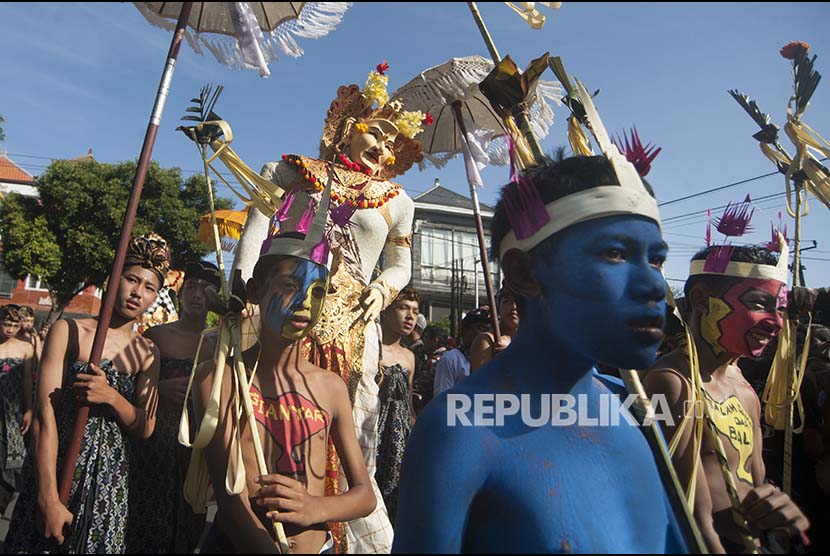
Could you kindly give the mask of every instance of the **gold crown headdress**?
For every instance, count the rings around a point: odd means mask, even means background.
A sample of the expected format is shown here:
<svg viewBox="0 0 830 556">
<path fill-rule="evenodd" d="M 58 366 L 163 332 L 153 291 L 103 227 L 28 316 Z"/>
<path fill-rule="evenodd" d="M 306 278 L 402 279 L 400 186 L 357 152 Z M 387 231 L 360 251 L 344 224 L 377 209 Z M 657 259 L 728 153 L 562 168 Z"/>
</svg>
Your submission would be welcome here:
<svg viewBox="0 0 830 556">
<path fill-rule="evenodd" d="M 388 77 L 385 73 L 390 67 L 384 62 L 371 71 L 362 90 L 355 84 L 339 87 L 336 97 L 331 104 L 324 123 L 320 147 L 320 159 L 329 160 L 343 149 L 344 145 L 349 139 L 354 125 L 373 120 L 385 121 L 398 131 L 398 135 L 393 146 L 394 162 L 381 169 L 378 176 L 386 179 L 405 173 L 415 162 L 422 161 L 421 144 L 413 138 L 423 131 L 423 125 L 431 122 L 430 116 L 419 111 L 404 111 L 401 101 L 389 102 L 389 96 L 387 91 Z"/>
</svg>

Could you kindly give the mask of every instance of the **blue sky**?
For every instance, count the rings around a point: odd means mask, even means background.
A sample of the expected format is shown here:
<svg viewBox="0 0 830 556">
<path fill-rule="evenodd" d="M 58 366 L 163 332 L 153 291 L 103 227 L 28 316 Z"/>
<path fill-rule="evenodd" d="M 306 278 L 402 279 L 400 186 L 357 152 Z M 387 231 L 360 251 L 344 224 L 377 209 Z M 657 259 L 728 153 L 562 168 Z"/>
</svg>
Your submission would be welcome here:
<svg viewBox="0 0 830 556">
<path fill-rule="evenodd" d="M 502 55 L 510 54 L 521 67 L 547 50 L 562 57 L 569 72 L 601 93 L 596 102 L 608 130 L 620 131 L 636 124 L 642 138 L 664 147 L 648 178 L 662 202 L 768 173 L 773 169 L 750 136 L 758 129 L 726 91 L 734 87 L 748 93 L 781 126 L 792 86 L 790 64 L 777 53 L 790 40 L 809 42 L 823 79 L 803 120 L 827 137 L 830 133 L 830 4 L 824 3 L 654 3 L 564 3 L 560 11 L 543 10 L 549 19 L 541 31 L 533 31 L 502 3 L 480 4 L 480 10 Z M 1 3 L 0 12 L 0 107 L 6 139 L 1 145 L 15 161 L 37 176 L 52 158 L 76 157 L 92 148 L 98 161 L 113 162 L 137 158 L 171 36 L 169 32 L 149 25 L 131 3 Z M 389 3 L 355 3 L 333 34 L 317 40 L 299 39 L 306 53 L 298 60 L 284 56 L 271 65 L 272 76 L 264 81 L 254 71 L 233 71 L 183 45 L 153 157 L 164 166 L 179 166 L 188 176 L 201 166 L 193 145 L 175 130 L 190 98 L 207 82 L 226 85 L 216 111 L 234 126 L 234 149 L 255 169 L 285 153 L 316 154 L 324 114 L 339 85 L 364 82 L 367 72 L 383 59 L 390 63 L 390 92 L 421 71 L 455 57 L 488 53 L 465 3 Z M 669 278 L 684 279 L 690 254 L 703 244 L 706 214 L 672 219 L 752 195 L 756 198 L 783 192 L 783 177 L 776 175 L 689 200 L 668 204 L 662 209 L 665 236 L 671 248 L 666 274 Z M 830 211 L 813 201 L 802 238 L 818 241 L 818 249 L 804 252 L 808 286 L 830 286 Z M 445 187 L 468 194 L 462 161 L 454 160 L 444 169 L 411 170 L 399 180 L 413 197 L 429 188 L 437 177 Z M 482 202 L 494 203 L 500 185 L 507 181 L 507 168 L 485 168 Z M 552 132 L 542 144 L 545 151 L 565 143 L 565 110 L 558 107 Z M 751 241 L 767 241 L 768 219 L 758 213 Z M 784 205 L 781 196 L 758 203 L 774 219 Z"/>
</svg>

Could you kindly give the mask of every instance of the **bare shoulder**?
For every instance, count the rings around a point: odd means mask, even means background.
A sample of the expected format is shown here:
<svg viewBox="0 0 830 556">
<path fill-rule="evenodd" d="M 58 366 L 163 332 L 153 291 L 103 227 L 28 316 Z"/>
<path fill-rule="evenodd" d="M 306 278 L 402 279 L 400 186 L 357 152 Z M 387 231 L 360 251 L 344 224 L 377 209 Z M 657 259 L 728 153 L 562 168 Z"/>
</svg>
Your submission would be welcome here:
<svg viewBox="0 0 830 556">
<path fill-rule="evenodd" d="M 156 343 L 151 339 L 145 336 L 140 335 L 136 334 L 132 340 L 133 345 L 140 350 L 140 353 L 145 354 L 149 354 L 154 350 L 158 350 Z"/>
<path fill-rule="evenodd" d="M 17 339 L 22 344 L 21 349 L 25 355 L 27 359 L 34 357 L 36 352 L 35 347 L 35 342 L 21 340 Z"/>
<path fill-rule="evenodd" d="M 149 370 L 153 363 L 160 360 L 160 351 L 157 345 L 150 339 L 144 336 L 136 335 L 132 341 L 133 345 L 134 345 L 142 363 L 141 367 L 141 371 Z"/>
<path fill-rule="evenodd" d="M 65 319 L 59 319 L 50 326 L 47 338 L 54 333 L 54 334 L 58 334 L 67 335 L 69 330 L 69 322 Z"/>
<path fill-rule="evenodd" d="M 32 343 L 15 337 L 7 339 L 7 346 L 16 354 L 23 355 L 23 359 L 32 357 L 34 354 L 34 347 Z"/>
<path fill-rule="evenodd" d="M 202 344 L 202 346 L 198 353 L 198 358 L 200 363 L 207 362 L 213 362 L 213 358 L 216 350 L 219 339 L 219 336 L 217 332 L 212 332 L 205 335 Z"/>
<path fill-rule="evenodd" d="M 162 339 L 166 333 L 168 333 L 177 328 L 177 320 L 176 322 L 168 323 L 155 326 L 151 327 L 144 331 L 143 337 L 151 340 L 154 342 L 158 343 L 160 339 Z"/>
<path fill-rule="evenodd" d="M 686 399 L 691 396 L 689 369 L 685 354 L 675 351 L 661 358 L 648 370 L 642 374 L 642 382 L 645 389 L 648 393 L 658 393 L 666 395 L 669 400 L 676 401 Z"/>
<path fill-rule="evenodd" d="M 332 408 L 338 407 L 343 403 L 349 404 L 348 390 L 345 381 L 336 373 L 316 366 L 310 363 L 301 367 L 301 373 L 307 378 L 309 386 L 315 396 L 320 396 L 327 401 L 326 405 Z"/>
<path fill-rule="evenodd" d="M 73 319 L 78 328 L 80 333 L 88 333 L 90 332 L 94 333 L 97 328 L 98 320 L 94 318 L 85 318 L 81 319 Z M 67 319 L 61 319 L 61 321 L 65 322 L 68 327 L 69 323 Z"/>
<path fill-rule="evenodd" d="M 65 319 L 59 319 L 53 323 L 43 343 L 45 348 L 46 345 L 50 343 L 55 344 L 69 344 L 70 328 L 69 322 Z"/>
<path fill-rule="evenodd" d="M 336 373 L 326 369 L 319 367 L 308 362 L 305 362 L 300 368 L 301 373 L 314 385 L 327 391 L 332 391 L 342 389 L 345 393 L 346 389 L 345 383 L 341 377 Z"/>
<path fill-rule="evenodd" d="M 486 349 L 492 346 L 495 342 L 494 335 L 490 332 L 483 332 L 478 334 L 473 342 L 473 346 L 480 346 Z"/>
</svg>

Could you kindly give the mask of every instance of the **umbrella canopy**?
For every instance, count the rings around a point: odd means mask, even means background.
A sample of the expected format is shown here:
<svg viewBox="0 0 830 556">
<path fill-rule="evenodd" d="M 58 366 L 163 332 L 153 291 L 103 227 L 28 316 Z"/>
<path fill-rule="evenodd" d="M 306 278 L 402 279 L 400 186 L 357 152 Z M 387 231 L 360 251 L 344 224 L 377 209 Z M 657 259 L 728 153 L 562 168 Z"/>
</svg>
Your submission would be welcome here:
<svg viewBox="0 0 830 556">
<path fill-rule="evenodd" d="M 202 53 L 200 45 L 204 46 L 222 63 L 233 68 L 259 69 L 264 78 L 270 74 L 267 68 L 268 63 L 277 59 L 277 50 L 293 57 L 300 57 L 304 52 L 296 41 L 296 37 L 309 38 L 319 38 L 331 32 L 339 23 L 352 3 L 346 2 L 195 2 L 186 26 L 194 32 L 195 36 L 188 33 L 186 37 L 196 52 Z M 173 29 L 181 11 L 182 3 L 154 2 L 133 2 L 139 11 L 153 24 L 169 29 Z"/>
<path fill-rule="evenodd" d="M 224 210 L 220 210 L 216 211 L 216 217 L 220 238 L 231 241 L 222 241 L 222 247 L 235 247 L 236 242 L 240 239 L 242 232 L 248 216 L 248 209 L 242 211 Z M 197 236 L 200 241 L 212 247 L 214 246 L 213 233 L 211 222 L 211 213 L 203 215 L 200 219 L 198 232 Z"/>
<path fill-rule="evenodd" d="M 394 93 L 393 100 L 399 100 L 409 108 L 430 113 L 433 117 L 433 125 L 427 127 L 417 138 L 422 144 L 426 159 L 441 168 L 450 157 L 462 152 L 463 146 L 460 128 L 452 113 L 451 106 L 455 101 L 462 101 L 461 113 L 473 142 L 470 146 L 477 163 L 502 165 L 508 162 L 507 151 L 503 142 L 491 144 L 494 139 L 505 135 L 504 123 L 478 88 L 479 83 L 492 71 L 494 65 L 492 61 L 480 56 L 471 56 L 460 58 L 454 58 L 438 66 L 425 70 Z M 560 104 L 559 98 L 565 94 L 558 82 L 539 81 L 535 95 L 530 100 L 531 125 L 536 136 L 541 139 L 546 136 L 554 120 L 554 115 L 548 101 Z"/>
<path fill-rule="evenodd" d="M 200 2 L 195 4 L 187 23 L 188 27 L 198 33 L 210 33 L 233 34 L 235 29 L 232 19 L 231 3 L 221 2 Z M 285 21 L 298 18 L 306 2 L 248 2 L 263 33 L 272 31 Z M 160 2 L 135 2 L 136 6 L 144 8 L 164 18 L 176 20 L 180 15 L 182 3 Z"/>
</svg>

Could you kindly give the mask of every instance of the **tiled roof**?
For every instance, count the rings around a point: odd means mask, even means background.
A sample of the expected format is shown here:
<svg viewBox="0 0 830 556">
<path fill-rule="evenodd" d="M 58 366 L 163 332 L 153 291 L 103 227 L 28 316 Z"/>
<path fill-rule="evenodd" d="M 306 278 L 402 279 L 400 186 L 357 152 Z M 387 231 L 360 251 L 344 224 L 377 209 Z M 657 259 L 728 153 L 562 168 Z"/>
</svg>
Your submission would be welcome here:
<svg viewBox="0 0 830 556">
<path fill-rule="evenodd" d="M 89 147 L 88 154 L 70 159 L 68 159 L 72 162 L 85 162 L 96 161 L 93 155 L 93 149 Z"/>
<path fill-rule="evenodd" d="M 0 182 L 8 182 L 32 184 L 34 180 L 33 176 L 18 166 L 7 157 L 7 156 L 0 154 Z"/>
<path fill-rule="evenodd" d="M 414 198 L 414 202 L 436 205 L 446 207 L 454 207 L 472 210 L 473 206 L 472 200 L 469 198 L 438 185 L 433 187 L 422 194 Z M 480 202 L 480 209 L 487 211 L 492 211 L 493 207 Z"/>
</svg>

